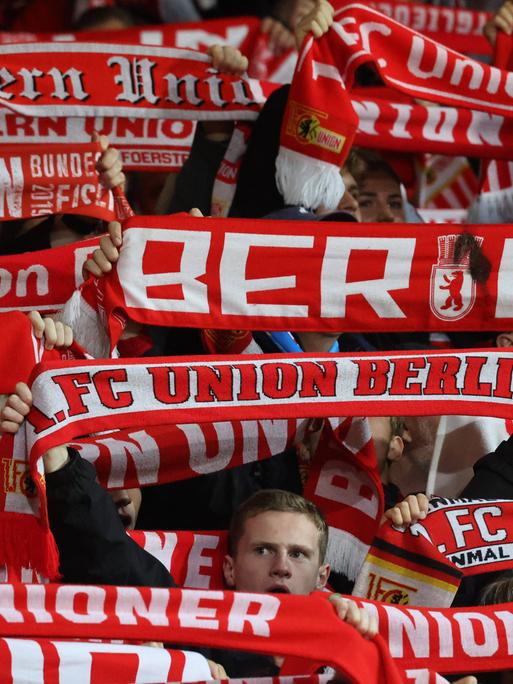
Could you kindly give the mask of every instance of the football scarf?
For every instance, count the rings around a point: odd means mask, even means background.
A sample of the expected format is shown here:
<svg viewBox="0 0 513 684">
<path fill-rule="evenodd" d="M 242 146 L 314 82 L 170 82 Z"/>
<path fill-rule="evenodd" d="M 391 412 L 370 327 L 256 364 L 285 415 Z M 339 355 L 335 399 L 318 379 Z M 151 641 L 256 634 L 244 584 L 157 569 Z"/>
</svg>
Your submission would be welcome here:
<svg viewBox="0 0 513 684">
<path fill-rule="evenodd" d="M 351 103 L 358 117 L 358 126 L 354 144 L 366 147 L 415 153 L 420 151 L 441 154 L 456 154 L 499 159 L 508 157 L 513 140 L 513 122 L 503 115 L 490 115 L 474 110 L 452 107 L 429 107 L 416 103 L 410 98 L 398 97 L 397 92 L 387 89 L 375 91 L 366 92 L 358 90 L 351 94 Z M 110 143 L 118 149 L 125 169 L 147 171 L 162 170 L 175 171 L 181 168 L 190 151 L 196 123 L 192 120 L 161 119 L 122 117 L 81 117 L 77 116 L 53 118 L 41 116 L 22 116 L 5 109 L 0 109 L 0 129 L 3 141 L 8 145 L 32 144 L 37 142 L 50 145 L 88 142 L 94 129 L 108 136 Z M 230 184 L 235 181 L 233 164 L 237 164 L 237 160 L 227 166 L 219 179 Z"/>
<path fill-rule="evenodd" d="M 423 156 L 417 168 L 418 182 L 418 207 L 432 209 L 466 209 L 473 203 L 479 190 L 477 178 L 466 157 L 456 156 L 449 157 L 438 155 L 429 154 Z"/>
<path fill-rule="evenodd" d="M 236 330 L 351 331 L 359 332 L 382 331 L 508 329 L 513 323 L 510 229 L 497 226 L 492 233 L 482 226 L 468 227 L 493 266 L 486 284 L 474 283 L 470 274 L 470 253 L 467 246 L 459 258 L 456 252 L 458 234 L 442 226 L 424 226 L 421 233 L 413 225 L 392 226 L 361 224 L 356 232 L 352 223 L 223 219 L 200 219 L 178 214 L 174 217 L 137 217 L 127 222 L 120 257 L 114 270 L 102 279 L 90 280 L 65 308 L 64 318 L 81 342 L 94 356 L 99 356 L 82 336 L 91 332 L 90 319 L 99 307 L 105 312 L 112 348 L 117 343 L 127 317 L 142 324 Z M 244 336 L 229 334 L 236 354 L 247 346 Z M 83 325 L 81 315 L 87 316 Z"/>
<path fill-rule="evenodd" d="M 491 55 L 491 45 L 482 33 L 485 23 L 494 15 L 490 12 L 470 10 L 466 8 L 441 6 L 404 2 L 400 0 L 372 0 L 369 5 L 398 22 L 456 51 L 476 55 Z M 337 9 L 342 3 L 333 2 Z"/>
<path fill-rule="evenodd" d="M 383 492 L 376 461 L 376 456 L 368 422 L 364 419 L 346 420 L 346 430 L 324 429 L 310 467 L 303 493 L 306 498 L 316 504 L 323 513 L 329 526 L 329 537 L 326 557 L 333 570 L 342 573 L 351 580 L 355 579 L 361 567 L 365 554 L 382 517 L 384 505 Z"/>
<path fill-rule="evenodd" d="M 49 530 L 41 455 L 51 447 L 70 442 L 77 436 L 99 431 L 165 424 L 264 419 L 279 419 L 333 415 L 381 415 L 390 413 L 390 398 L 400 415 L 428 415 L 442 413 L 449 414 L 511 416 L 513 361 L 505 351 L 455 353 L 412 353 L 312 356 L 275 355 L 178 359 L 152 359 L 149 363 L 107 361 L 38 365 L 34 371 L 31 384 L 34 401 L 30 414 L 15 438 L 4 436 L 0 446 L 18 465 L 12 487 L 3 496 L 0 525 L 2 565 L 32 568 L 51 579 L 57 575 L 58 560 L 54 543 Z M 336 473 L 327 460 L 324 473 L 314 493 L 337 501 Z M 28 543 L 20 547 L 19 539 L 28 539 Z M 28 454 L 30 478 L 26 477 Z"/>
<path fill-rule="evenodd" d="M 95 164 L 101 155 L 100 143 L 87 143 L 68 145 L 55 144 L 42 147 L 40 143 L 31 145 L 2 146 L 2 155 L 0 159 L 0 219 L 18 219 L 57 214 L 80 214 L 94 217 L 107 221 L 124 220 L 133 214 L 120 187 L 110 191 L 101 186 Z"/>
<path fill-rule="evenodd" d="M 335 23 L 331 30 L 317 41 L 311 36 L 306 38 L 300 52 L 282 125 L 280 150 L 277 160 L 277 184 L 286 204 L 302 205 L 313 210 L 321 206 L 333 210 L 344 191 L 339 172 L 354 139 L 357 123 L 348 93 L 352 86 L 355 70 L 363 63 L 372 62 L 386 84 L 412 96 L 448 105 L 472 108 L 491 114 L 506 114 L 512 109 L 508 73 L 468 59 L 399 24 L 370 8 L 357 4 L 349 4 L 335 12 Z M 493 92 L 493 104 L 488 103 Z"/>
<path fill-rule="evenodd" d="M 4 584 L 0 586 L 1 637 L 45 638 L 50 632 L 53 638 L 86 638 L 172 641 L 176 644 L 200 645 L 291 656 L 291 663 L 284 675 L 314 674 L 321 666 L 330 665 L 355 682 L 402 682 L 399 668 L 409 669 L 428 668 L 445 673 L 510 669 L 512 660 L 511 641 L 508 637 L 513 619 L 510 604 L 464 609 L 428 609 L 394 606 L 368 601 L 358 601 L 379 619 L 379 635 L 373 640 L 365 640 L 351 627 L 337 617 L 326 593 L 317 591 L 308 596 L 291 595 L 251 594 L 241 592 L 104 586 Z"/>
<path fill-rule="evenodd" d="M 478 222 L 502 223 L 510 222 L 513 215 L 513 164 L 508 159 L 496 159 L 484 163 L 481 172 L 481 190 L 469 214 L 469 219 Z M 511 72 L 513 66 L 512 51 L 513 44 L 510 36 L 498 29 L 494 60 L 494 64 L 499 67 Z"/>
<path fill-rule="evenodd" d="M 134 682 L 145 684 L 160 682 L 193 682 L 200 678 L 210 680 L 210 669 L 205 658 L 197 652 L 165 649 L 141 644 L 106 643 L 71 640 L 4 638 L 0 640 L 0 658 L 2 665 L 0 684 L 11 684 L 15 682 L 29 682 L 33 684 L 65 684 L 71 681 L 81 681 L 90 684 L 128 684 Z"/>
<path fill-rule="evenodd" d="M 137 45 L 162 45 L 181 48 L 200 49 L 213 44 L 228 44 L 238 48 L 245 54 L 263 51 L 260 43 L 264 37 L 264 45 L 267 45 L 266 35 L 259 34 L 260 21 L 253 17 L 238 16 L 226 18 L 183 23 L 168 23 L 114 30 L 108 32 L 94 31 L 47 33 L 23 31 L 0 31 L 0 44 L 40 42 L 74 43 L 79 42 L 96 42 Z M 368 2 L 374 8 L 398 22 L 413 29 L 450 48 L 464 53 L 481 54 L 491 54 L 490 43 L 483 37 L 483 26 L 492 17 L 492 13 L 458 8 L 430 6 L 393 0 L 381 1 Z M 289 60 L 287 54 L 278 59 L 267 47 L 264 65 L 259 61 L 259 68 L 265 67 L 265 63 L 269 61 L 279 64 Z M 345 3 L 335 0 L 332 4 L 338 9 Z"/>
<path fill-rule="evenodd" d="M 120 116 L 142 118 L 199 119 L 255 119 L 261 105 L 275 86 L 224 74 L 212 73 L 210 56 L 185 49 L 148 46 L 113 45 L 108 43 L 76 43 L 70 53 L 68 44 L 46 43 L 26 43 L 0 46 L 0 52 L 5 65 L 2 74 L 2 89 L 5 107 L 21 115 L 38 116 Z M 21 77 L 24 72 L 31 75 L 28 80 Z"/>
<path fill-rule="evenodd" d="M 0 311 L 31 311 L 48 312 L 60 310 L 83 281 L 83 266 L 85 261 L 99 245 L 99 236 L 67 245 L 44 250 L 0 257 L 1 286 L 0 291 Z"/>
<path fill-rule="evenodd" d="M 449 606 L 462 576 L 470 576 L 487 572 L 509 571 L 513 557 L 513 545 L 511 537 L 512 502 L 505 500 L 492 500 L 480 501 L 445 499 L 431 500 L 427 519 L 405 529 L 386 524 L 382 527 L 372 544 L 354 589 L 354 594 L 391 603 L 406 603 L 414 605 Z"/>
</svg>

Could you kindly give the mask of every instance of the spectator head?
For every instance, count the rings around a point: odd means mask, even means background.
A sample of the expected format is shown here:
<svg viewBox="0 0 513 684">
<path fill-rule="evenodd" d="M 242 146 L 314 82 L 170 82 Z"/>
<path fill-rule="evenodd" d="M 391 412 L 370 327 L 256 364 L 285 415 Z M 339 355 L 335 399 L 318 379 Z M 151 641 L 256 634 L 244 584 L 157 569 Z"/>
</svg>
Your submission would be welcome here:
<svg viewBox="0 0 513 684">
<path fill-rule="evenodd" d="M 508 332 L 502 332 L 497 335 L 496 339 L 496 343 L 497 347 L 505 348 L 506 347 L 513 347 L 513 331 Z"/>
<path fill-rule="evenodd" d="M 384 485 L 389 483 L 389 468 L 391 464 L 399 460 L 402 456 L 404 451 L 405 443 L 409 439 L 409 435 L 406 430 L 404 418 L 400 417 L 372 417 L 368 418 L 373 440 L 381 479 Z"/>
<path fill-rule="evenodd" d="M 359 190 L 359 202 L 362 221 L 367 222 L 405 222 L 404 203 L 400 179 L 392 168 L 380 155 L 373 151 L 365 149 L 358 149 L 358 157 L 363 163 L 355 176 Z"/>
<path fill-rule="evenodd" d="M 329 575 L 329 565 L 324 563 L 328 536 L 328 527 L 322 515 L 315 505 L 299 495 L 281 490 L 261 490 L 245 501 L 234 514 L 229 531 L 229 554 L 225 557 L 223 571 L 227 585 L 241 591 L 301 594 L 305 595 L 325 586 Z"/>
<path fill-rule="evenodd" d="M 353 216 L 356 221 L 362 220 L 359 204 L 359 187 L 356 178 L 365 171 L 365 164 L 354 150 L 351 151 L 346 161 L 340 172 L 345 186 L 345 192 L 337 206 L 337 211 L 347 213 Z M 324 215 L 327 213 L 323 205 L 315 211 L 319 215 Z"/>
<path fill-rule="evenodd" d="M 134 530 L 141 504 L 141 490 L 137 488 L 132 489 L 127 489 L 113 490 L 109 492 L 124 526 L 128 530 Z"/>
<path fill-rule="evenodd" d="M 487 605 L 509 603 L 513 601 L 513 571 L 509 571 L 488 584 L 485 585 L 481 591 L 479 602 L 480 605 Z"/>
<path fill-rule="evenodd" d="M 99 7 L 90 9 L 83 13 L 74 24 L 74 31 L 101 31 L 120 30 L 134 26 L 136 22 L 130 12 L 122 8 L 113 6 Z"/>
</svg>

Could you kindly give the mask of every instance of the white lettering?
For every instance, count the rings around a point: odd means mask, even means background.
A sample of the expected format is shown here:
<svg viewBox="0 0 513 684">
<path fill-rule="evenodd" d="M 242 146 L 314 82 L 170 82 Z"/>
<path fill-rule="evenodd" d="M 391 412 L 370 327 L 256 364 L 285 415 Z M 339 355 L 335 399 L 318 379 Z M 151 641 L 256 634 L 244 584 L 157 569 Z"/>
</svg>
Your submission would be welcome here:
<svg viewBox="0 0 513 684">
<path fill-rule="evenodd" d="M 411 48 L 407 63 L 407 67 L 413 75 L 423 79 L 428 79 L 433 77 L 442 78 L 448 60 L 447 50 L 439 44 L 427 43 L 423 37 L 419 36 L 413 36 Z M 419 67 L 423 58 L 426 45 L 436 49 L 436 57 L 433 66 L 424 70 Z"/>
<path fill-rule="evenodd" d="M 166 612 L 169 599 L 169 593 L 167 590 L 150 588 L 151 596 L 149 606 L 147 606 L 143 598 L 139 589 L 131 587 L 117 587 L 116 615 L 120 623 L 126 625 L 134 625 L 138 624 L 140 618 L 147 620 L 151 625 L 167 626 L 169 622 Z"/>
<path fill-rule="evenodd" d="M 127 231 L 124 237 L 124 245 L 117 266 L 118 275 L 127 306 L 155 310 L 208 313 L 209 307 L 206 285 L 197 279 L 205 274 L 207 258 L 209 253 L 211 232 L 207 231 L 145 229 Z M 143 267 L 145 251 L 152 242 L 159 243 L 160 249 L 170 253 L 169 262 L 174 263 L 172 258 L 182 248 L 179 271 L 167 270 L 163 273 L 144 274 Z M 181 286 L 183 298 L 148 296 L 148 289 L 157 286 L 170 286 L 170 285 Z"/>
<path fill-rule="evenodd" d="M 209 589 L 212 577 L 211 572 L 206 574 L 201 573 L 201 568 L 212 568 L 213 560 L 211 556 L 203 555 L 203 551 L 209 549 L 217 549 L 219 540 L 217 536 L 211 535 L 194 534 L 194 542 L 188 558 L 187 574 L 185 580 L 184 585 L 190 588 Z"/>
<path fill-rule="evenodd" d="M 497 281 L 497 295 L 495 316 L 499 318 L 503 317 L 508 318 L 513 316 L 513 239 L 507 237 L 504 241 L 504 245 L 500 263 Z"/>
<path fill-rule="evenodd" d="M 277 597 L 242 593 L 237 591 L 234 595 L 233 604 L 229 614 L 228 623 L 228 630 L 239 633 L 244 632 L 245 623 L 249 624 L 254 635 L 265 637 L 270 637 L 270 628 L 269 623 L 276 617 L 281 603 Z M 249 612 L 250 607 L 259 605 L 259 609 L 257 613 L 253 612 Z"/>
<path fill-rule="evenodd" d="M 502 511 L 500 506 L 488 506 L 477 508 L 474 512 L 474 517 L 476 521 L 483 540 L 487 542 L 494 542 L 503 541 L 507 536 L 507 531 L 503 528 L 498 529 L 495 533 L 491 533 L 484 518 L 485 515 L 489 515 L 493 517 L 502 517 Z"/>
<path fill-rule="evenodd" d="M 327 237 L 326 250 L 321 271 L 321 317 L 345 317 L 347 296 L 361 294 L 378 315 L 383 318 L 405 318 L 405 314 L 391 295 L 391 291 L 409 288 L 411 265 L 416 242 L 414 238 L 359 238 Z M 386 259 L 383 278 L 346 283 L 349 260 L 353 250 L 379 250 L 386 253 Z"/>
<path fill-rule="evenodd" d="M 196 472 L 202 474 L 210 473 L 225 469 L 228 465 L 233 457 L 235 446 L 235 442 L 232 425 L 228 422 L 211 423 L 216 435 L 218 447 L 216 455 L 211 454 L 207 455 L 207 443 L 201 424 L 181 424 L 176 426 L 186 435 L 190 450 L 190 468 Z"/>
<path fill-rule="evenodd" d="M 13 156 L 9 159 L 10 165 L 10 169 L 8 168 L 6 159 L 0 157 L 0 218 L 10 217 L 19 219 L 22 215 L 22 204 L 24 179 L 21 158 Z"/>
<path fill-rule="evenodd" d="M 389 623 L 389 646 L 392 657 L 404 657 L 404 640 L 407 639 L 412 650 L 414 657 L 419 658 L 425 658 L 429 657 L 429 649 L 430 645 L 429 632 L 429 624 L 427 619 L 420 611 L 413 609 L 409 609 L 407 613 L 390 606 L 384 604 L 384 608 L 388 615 Z"/>
<path fill-rule="evenodd" d="M 179 623 L 181 627 L 187 627 L 213 630 L 219 628 L 219 620 L 215 619 L 217 614 L 217 609 L 199 605 L 204 598 L 213 601 L 222 601 L 224 596 L 222 591 L 214 591 L 188 590 L 184 589 L 182 592 L 182 597 L 178 615 Z"/>
<path fill-rule="evenodd" d="M 464 613 L 455 613 L 453 616 L 460 628 L 461 645 L 464 652 L 468 655 L 474 657 L 489 657 L 494 655 L 498 649 L 498 637 L 495 623 L 492 619 L 482 614 L 475 612 L 468 612 Z M 482 643 L 477 642 L 474 625 L 474 621 L 481 626 L 479 632 L 483 635 L 484 639 Z"/>
<path fill-rule="evenodd" d="M 473 530 L 473 525 L 470 523 L 461 524 L 458 519 L 463 516 L 469 516 L 469 509 L 467 508 L 457 510 L 448 510 L 444 512 L 450 524 L 457 547 L 461 548 L 466 546 L 464 532 Z"/>
<path fill-rule="evenodd" d="M 333 459 L 326 462 L 322 467 L 315 492 L 316 495 L 333 502 L 343 503 L 348 506 L 356 508 L 374 520 L 377 516 L 379 508 L 378 498 L 374 492 L 375 488 L 369 476 L 361 469 L 355 467 L 351 463 Z"/>
<path fill-rule="evenodd" d="M 57 613 L 70 622 L 77 623 L 97 624 L 105 621 L 107 617 L 104 611 L 105 595 L 105 589 L 95 586 L 82 586 L 62 585 L 57 587 L 55 608 Z M 75 611 L 75 601 L 77 597 L 85 597 L 86 599 L 86 608 L 85 613 Z"/>
<path fill-rule="evenodd" d="M 272 291 L 278 289 L 292 289 L 296 287 L 296 275 L 275 277 L 246 279 L 246 271 L 248 259 L 252 248 L 258 247 L 313 248 L 314 236 L 245 234 L 233 233 L 225 233 L 225 243 L 220 266 L 220 276 L 222 293 L 221 306 L 222 313 L 236 315 L 244 313 L 259 316 L 265 316 L 280 315 L 306 318 L 308 314 L 308 307 L 303 305 L 268 304 L 260 303 L 256 304 L 248 302 L 248 294 L 255 292 Z M 259 259 L 277 259 L 270 252 L 262 254 Z"/>
</svg>

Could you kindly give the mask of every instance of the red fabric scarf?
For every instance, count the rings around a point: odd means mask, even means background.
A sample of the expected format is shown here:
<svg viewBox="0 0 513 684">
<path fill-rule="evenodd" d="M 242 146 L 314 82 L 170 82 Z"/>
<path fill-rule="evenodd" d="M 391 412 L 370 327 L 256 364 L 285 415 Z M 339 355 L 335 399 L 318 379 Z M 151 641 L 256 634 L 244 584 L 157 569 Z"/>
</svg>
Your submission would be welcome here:
<svg viewBox="0 0 513 684">
<path fill-rule="evenodd" d="M 498 158 L 484 163 L 481 172 L 481 191 L 471 212 L 472 219 L 492 223 L 510 223 L 513 216 L 513 163 L 509 159 Z M 510 72 L 513 70 L 513 42 L 510 36 L 498 29 L 494 59 L 494 65 Z"/>
<path fill-rule="evenodd" d="M 133 214 L 120 187 L 113 191 L 106 190 L 100 183 L 95 164 L 101 154 L 100 143 L 86 143 L 67 145 L 54 144 L 42 146 L 38 143 L 31 145 L 12 145 L 2 146 L 2 156 L 0 160 L 0 182 L 2 189 L 0 197 L 0 219 L 16 219 L 59 214 L 79 214 L 96 217 L 108 221 L 116 219 L 123 220 Z"/>
<path fill-rule="evenodd" d="M 0 673 L 0 684 L 11 684 L 15 682 L 28 682 L 40 684 L 65 684 L 77 680 L 91 684 L 126 684 L 154 682 L 191 682 L 201 678 L 210 679 L 210 670 L 205 658 L 198 653 L 176 650 L 171 651 L 143 645 L 130 644 L 66 641 L 55 639 L 19 639 L 6 638 L 0 640 L 0 659 L 2 666 Z"/>
<path fill-rule="evenodd" d="M 329 209 L 337 206 L 342 188 L 338 171 L 346 157 L 356 130 L 356 122 L 347 89 L 351 89 L 356 68 L 366 62 L 373 62 L 385 83 L 413 96 L 444 104 L 475 108 L 485 112 L 509 115 L 511 108 L 510 78 L 507 72 L 468 59 L 399 24 L 370 8 L 357 4 L 348 4 L 335 13 L 336 24 L 319 41 L 307 36 L 301 49 L 282 126 L 280 152 L 277 159 L 277 183 L 286 204 L 298 204 L 315 209 L 322 205 Z"/>
<path fill-rule="evenodd" d="M 467 255 L 457 265 L 454 254 L 457 233 L 442 226 L 424 226 L 421 233 L 412 225 L 388 227 L 366 224 L 355 230 L 353 224 L 207 219 L 178 216 L 174 217 L 138 217 L 128 222 L 118 267 L 100 281 L 90 281 L 65 317 L 81 341 L 81 333 L 90 331 L 90 322 L 80 323 L 81 308 L 89 314 L 97 296 L 106 312 L 112 344 L 116 343 L 123 328 L 123 315 L 144 324 L 239 330 L 388 331 L 505 329 L 513 325 L 510 229 L 497 226 L 492 232 L 481 226 L 466 228 L 482 241 L 483 251 L 493 265 L 487 285 L 475 284 L 470 277 Z M 87 342 L 82 343 L 97 357 Z"/>
<path fill-rule="evenodd" d="M 430 509 L 426 519 L 406 529 L 398 528 L 387 524 L 382 527 L 371 547 L 355 586 L 354 594 L 391 603 L 408 603 L 414 605 L 449 606 L 462 576 L 470 576 L 487 572 L 500 572 L 510 569 L 513 556 L 513 541 L 510 537 L 512 510 L 512 501 L 500 500 L 479 501 L 442 499 L 435 499 L 430 502 Z"/>
<path fill-rule="evenodd" d="M 409 98 L 400 97 L 386 88 L 383 92 L 363 92 L 359 90 L 351 95 L 351 102 L 360 120 L 354 143 L 366 147 L 416 153 L 420 151 L 442 154 L 461 154 L 486 158 L 507 158 L 513 141 L 513 124 L 509 118 L 456 107 L 429 107 L 415 103 Z M 124 117 L 66 117 L 54 118 L 35 116 L 22 116 L 4 109 L 0 113 L 0 129 L 4 132 L 2 139 L 6 144 L 17 145 L 37 142 L 52 145 L 56 143 L 83 143 L 89 141 L 92 131 L 97 130 L 109 137 L 110 143 L 120 151 L 124 167 L 128 170 L 179 170 L 189 154 L 196 124 L 191 120 L 139 119 Z"/>
<path fill-rule="evenodd" d="M 373 0 L 368 4 L 398 22 L 454 50 L 465 53 L 487 55 L 491 53 L 491 48 L 490 44 L 483 34 L 484 24 L 493 17 L 492 12 L 478 11 L 456 7 L 437 6 L 406 2 L 399 0 Z M 340 3 L 334 2 L 337 9 Z"/>
<path fill-rule="evenodd" d="M 138 45 L 164 45 L 168 47 L 199 49 L 217 43 L 234 45 L 247 54 L 262 50 L 257 44 L 263 36 L 259 34 L 259 20 L 253 17 L 233 17 L 195 22 L 162 24 L 108 31 L 89 31 L 58 33 L 44 33 L 0 31 L 0 44 L 39 42 L 73 43 L 78 42 L 95 42 Z M 457 51 L 475 54 L 491 54 L 491 46 L 482 33 L 484 24 L 492 17 L 492 13 L 458 8 L 430 6 L 393 0 L 368 2 L 370 6 L 397 21 Z M 335 1 L 333 5 L 338 9 L 343 3 Z M 271 56 L 273 62 L 284 61 L 275 57 Z"/>
<path fill-rule="evenodd" d="M 268 458 L 289 448 L 301 439 L 307 420 L 282 420 L 244 421 L 228 421 L 199 424 L 174 424 L 123 430 L 108 434 L 77 440 L 71 445 L 79 450 L 82 457 L 94 464 L 99 481 L 106 489 L 138 487 L 182 480 Z"/>
<path fill-rule="evenodd" d="M 62 45 L 54 43 L 30 43 L 0 46 L 4 67 L 2 84 L 6 107 L 22 115 L 51 116 L 132 116 L 140 118 L 183 118 L 190 119 L 223 118 L 254 119 L 262 103 L 274 86 L 266 87 L 258 82 L 233 76 L 212 74 L 210 68 L 210 56 L 189 50 L 148 46 L 115 45 L 99 43 L 81 43 L 74 46 L 73 52 L 63 54 Z M 27 85 L 18 73 L 21 69 L 43 72 Z"/>
<path fill-rule="evenodd" d="M 117 587 L 89 587 L 69 585 L 0 585 L 0 635 L 16 637 L 113 638 L 166 641 L 258 652 L 282 654 L 294 657 L 295 670 L 286 674 L 304 674 L 315 671 L 320 665 L 331 664 L 355 682 L 402 682 L 398 668 L 428 668 L 445 673 L 510 669 L 513 656 L 509 635 L 513 619 L 509 604 L 465 609 L 413 609 L 365 601 L 361 603 L 378 618 L 380 636 L 370 641 L 362 639 L 355 630 L 337 617 L 325 593 L 315 592 L 309 596 L 253 594 L 201 590 Z"/>
<path fill-rule="evenodd" d="M 126 360 L 122 363 L 111 361 L 40 365 L 35 370 L 32 381 L 34 404 L 22 430 L 16 436 L 13 449 L 8 436 L 3 437 L 0 448 L 21 461 L 26 469 L 26 454 L 30 454 L 30 474 L 36 486 L 32 497 L 33 511 L 18 479 L 11 497 L 4 496 L 0 532 L 3 542 L 1 564 L 32 568 L 52 578 L 57 574 L 57 560 L 48 527 L 41 455 L 51 447 L 71 441 L 77 436 L 106 429 L 157 425 L 180 422 L 187 423 L 267 418 L 323 417 L 327 415 L 381 415 L 389 412 L 389 399 L 393 396 L 395 408 L 400 415 L 429 415 L 443 412 L 447 414 L 511 416 L 513 362 L 507 352 L 473 351 L 456 354 L 430 353 L 363 354 L 355 357 L 336 353 L 325 357 L 282 355 L 177 359 L 153 359 L 148 365 Z M 38 528 L 41 534 L 39 545 L 18 546 L 26 523 L 35 535 Z M 334 489 L 328 486 L 332 478 L 328 462 L 324 491 Z M 50 554 L 45 557 L 45 543 Z"/>
<path fill-rule="evenodd" d="M 61 309 L 72 294 L 83 282 L 82 269 L 85 259 L 99 246 L 99 238 L 95 237 L 68 245 L 40 251 L 0 257 L 0 272 L 2 276 L 0 295 L 0 311 L 29 311 L 36 310 L 42 312 L 55 311 Z"/>
</svg>

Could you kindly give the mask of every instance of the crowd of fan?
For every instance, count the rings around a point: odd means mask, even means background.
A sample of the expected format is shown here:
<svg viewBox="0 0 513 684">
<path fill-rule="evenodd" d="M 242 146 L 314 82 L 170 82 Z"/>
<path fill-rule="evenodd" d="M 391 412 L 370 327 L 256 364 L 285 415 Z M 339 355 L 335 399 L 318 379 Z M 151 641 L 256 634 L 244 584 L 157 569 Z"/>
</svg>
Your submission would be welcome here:
<svg viewBox="0 0 513 684">
<path fill-rule="evenodd" d="M 66 445 L 51 450 L 44 458 L 51 526 L 59 548 L 63 582 L 175 587 L 167 570 L 126 535 L 125 529 L 230 529 L 230 548 L 224 564 L 225 585 L 241 590 L 305 594 L 328 586 L 349 595 L 352 588 L 344 577 L 330 578 L 325 556 L 328 528 L 317 508 L 301 497 L 302 487 L 296 448 L 263 461 L 177 483 L 136 490 L 104 491 L 96 482 L 94 468 Z M 231 135 L 232 123 L 210 122 L 198 125 L 190 156 L 179 174 L 124 174 L 118 152 L 110 146 L 105 136 L 97 136 L 103 149 L 97 168 L 102 184 L 111 189 L 121 184 L 139 213 L 173 213 L 185 210 L 198 217 L 209 215 L 213 182 Z M 369 418 L 388 510 L 385 516 L 400 526 L 425 518 L 428 502 L 424 490 L 439 419 L 393 417 Z M 326 218 L 322 208 L 285 207 L 274 180 L 274 162 L 288 89 L 285 85 L 271 96 L 256 123 L 241 168 L 230 215 L 247 218 Z M 309 30 L 320 37 L 333 22 L 333 8 L 324 0 L 254 0 L 244 3 L 221 0 L 211 3 L 171 0 L 161 3 L 161 20 L 179 22 L 254 13 L 262 18 L 262 29 L 269 34 L 272 48 L 279 52 L 300 43 Z M 414 207 L 408 202 L 395 164 L 386 156 L 369 149 L 354 149 L 341 171 L 346 189 L 331 220 L 379 223 L 422 222 Z M 107 230 L 99 221 L 62 214 L 2 223 L 0 254 L 13 254 L 58 246 Z M 299 333 L 290 335 L 291 349 L 312 352 L 440 348 L 440 337 L 421 332 L 404 334 L 365 334 Z M 453 477 L 444 495 L 486 498 L 513 498 L 513 445 L 509 441 L 475 463 L 474 474 Z M 71 3 L 62 3 L 61 13 L 47 12 L 45 29 L 109 30 L 156 22 L 150 4 L 133 1 L 76 13 L 73 21 Z M 144 340 L 145 356 L 205 354 L 199 330 L 143 328 L 134 324 L 124 333 Z M 485 575 L 463 582 L 454 605 L 508 601 L 512 599 L 513 579 Z M 213 677 L 223 675 L 222 665 L 230 677 L 277 674 L 280 658 L 241 658 L 237 654 L 211 652 Z M 97 250 L 85 264 L 86 271 L 100 278 L 114 268 L 122 243 L 121 224 L 111 223 Z M 29 411 L 32 399 L 29 387 L 20 382 L 16 393 L 4 399 L 0 428 L 5 432 L 15 432 Z M 61 322 L 32 313 L 31 320 L 37 337 L 44 337 L 47 348 L 69 346 L 74 332 Z M 338 614 L 370 639 L 376 631 L 375 621 L 362 609 L 337 595 L 332 600 Z M 513 347 L 513 333 L 507 332 L 449 336 L 443 341 L 446 348 L 493 345 Z M 5 30 L 31 28 L 31 1 L 0 3 Z M 208 50 L 218 70 L 243 74 L 248 60 L 234 48 L 215 46 Z M 498 28 L 509 33 L 513 30 L 513 3 L 506 2 L 486 30 L 492 41 Z M 285 350 L 270 333 L 255 333 L 264 351 L 278 352 Z M 479 681 L 506 681 L 507 673 L 493 673 Z M 499 9 L 481 1 L 480 9 Z"/>
</svg>

